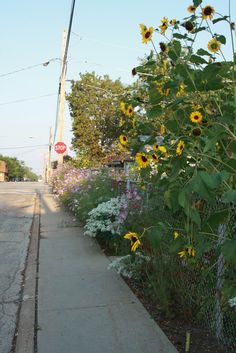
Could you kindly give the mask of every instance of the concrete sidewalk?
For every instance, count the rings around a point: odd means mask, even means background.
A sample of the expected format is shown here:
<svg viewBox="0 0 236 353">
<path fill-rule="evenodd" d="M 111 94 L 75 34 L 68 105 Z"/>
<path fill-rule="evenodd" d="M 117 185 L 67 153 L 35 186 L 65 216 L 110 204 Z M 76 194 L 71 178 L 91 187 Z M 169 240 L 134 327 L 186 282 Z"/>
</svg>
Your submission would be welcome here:
<svg viewBox="0 0 236 353">
<path fill-rule="evenodd" d="M 95 240 L 83 235 L 83 229 L 77 225 L 73 218 L 59 208 L 50 194 L 43 194 L 42 198 L 41 213 L 41 234 L 39 258 L 38 316 L 38 353 L 178 353 L 176 350 L 123 280 L 114 270 L 107 270 L 109 259 L 102 253 Z"/>
</svg>

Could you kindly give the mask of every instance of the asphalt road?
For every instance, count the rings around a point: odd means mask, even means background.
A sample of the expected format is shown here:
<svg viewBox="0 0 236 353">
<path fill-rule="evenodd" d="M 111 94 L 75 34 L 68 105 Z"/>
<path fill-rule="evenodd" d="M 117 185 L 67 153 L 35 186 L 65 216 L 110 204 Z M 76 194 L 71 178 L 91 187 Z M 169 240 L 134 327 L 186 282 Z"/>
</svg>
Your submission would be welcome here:
<svg viewBox="0 0 236 353">
<path fill-rule="evenodd" d="M 10 182 L 8 183 L 0 183 L 0 353 L 9 353 L 11 350 L 13 337 L 15 332 L 17 313 L 19 307 L 20 295 L 23 277 L 22 274 L 24 270 L 28 247 L 29 243 L 30 231 L 33 217 L 35 197 L 37 192 L 41 193 L 45 185 L 39 183 L 21 182 Z"/>
</svg>

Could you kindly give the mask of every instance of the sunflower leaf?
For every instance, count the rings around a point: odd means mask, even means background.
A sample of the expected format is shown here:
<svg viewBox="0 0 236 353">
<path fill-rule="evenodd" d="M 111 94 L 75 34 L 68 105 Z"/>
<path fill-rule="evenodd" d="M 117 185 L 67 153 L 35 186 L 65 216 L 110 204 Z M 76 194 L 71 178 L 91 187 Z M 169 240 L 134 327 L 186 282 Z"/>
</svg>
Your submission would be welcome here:
<svg viewBox="0 0 236 353">
<path fill-rule="evenodd" d="M 186 39 L 187 35 L 186 34 L 184 35 L 178 33 L 174 33 L 173 36 L 175 38 L 182 39 Z"/>
<path fill-rule="evenodd" d="M 220 36 L 216 36 L 216 38 L 220 43 L 225 44 L 226 44 L 226 37 L 222 35 L 218 35 Z"/>
<path fill-rule="evenodd" d="M 230 202 L 236 203 L 236 190 L 230 190 L 228 191 L 223 194 L 222 201 L 225 203 L 232 203 Z"/>
<path fill-rule="evenodd" d="M 202 0 L 193 0 L 193 3 L 195 7 L 198 7 L 202 2 Z"/>
<path fill-rule="evenodd" d="M 213 25 L 214 24 L 221 21 L 227 20 L 228 16 L 225 16 L 212 20 Z"/>
<path fill-rule="evenodd" d="M 204 56 L 208 56 L 212 57 L 212 55 L 207 51 L 201 48 L 199 50 L 198 48 L 197 55 Z"/>
<path fill-rule="evenodd" d="M 197 65 L 202 64 L 207 64 L 207 61 L 201 57 L 197 55 L 191 55 L 190 60 L 191 62 L 197 64 Z"/>
</svg>

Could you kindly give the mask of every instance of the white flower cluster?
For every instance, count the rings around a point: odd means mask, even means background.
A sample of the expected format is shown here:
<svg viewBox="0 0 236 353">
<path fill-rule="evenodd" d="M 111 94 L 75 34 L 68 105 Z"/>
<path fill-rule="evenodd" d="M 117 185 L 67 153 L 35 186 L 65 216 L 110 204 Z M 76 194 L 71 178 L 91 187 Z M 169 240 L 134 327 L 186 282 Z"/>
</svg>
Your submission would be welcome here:
<svg viewBox="0 0 236 353">
<path fill-rule="evenodd" d="M 86 222 L 84 235 L 88 235 L 92 237 L 96 236 L 98 232 L 109 232 L 113 234 L 119 233 L 119 226 L 120 228 L 119 217 L 120 211 L 125 204 L 127 203 L 127 199 L 125 195 L 123 195 L 118 197 L 109 199 L 109 201 L 100 203 L 97 207 L 91 210 L 88 215 L 89 216 Z"/>
<path fill-rule="evenodd" d="M 148 256 L 146 256 L 139 252 L 137 252 L 133 255 L 127 255 L 119 258 L 113 261 L 108 265 L 108 269 L 115 269 L 118 273 L 119 274 L 127 278 L 133 278 L 135 279 L 140 272 L 140 270 L 144 265 L 146 263 L 151 261 L 151 258 Z"/>
<path fill-rule="evenodd" d="M 236 297 L 232 297 L 234 298 L 229 299 L 228 302 L 231 308 L 232 307 L 236 307 Z"/>
</svg>

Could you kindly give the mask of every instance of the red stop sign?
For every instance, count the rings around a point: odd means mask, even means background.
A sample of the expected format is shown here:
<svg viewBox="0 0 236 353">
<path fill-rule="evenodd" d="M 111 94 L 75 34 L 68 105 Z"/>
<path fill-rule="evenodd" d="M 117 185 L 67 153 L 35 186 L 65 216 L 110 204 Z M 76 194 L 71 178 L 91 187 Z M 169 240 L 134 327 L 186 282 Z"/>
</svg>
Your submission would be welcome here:
<svg viewBox="0 0 236 353">
<path fill-rule="evenodd" d="M 54 147 L 55 151 L 59 154 L 63 154 L 67 149 L 67 147 L 65 143 L 63 142 L 57 142 Z"/>
</svg>

